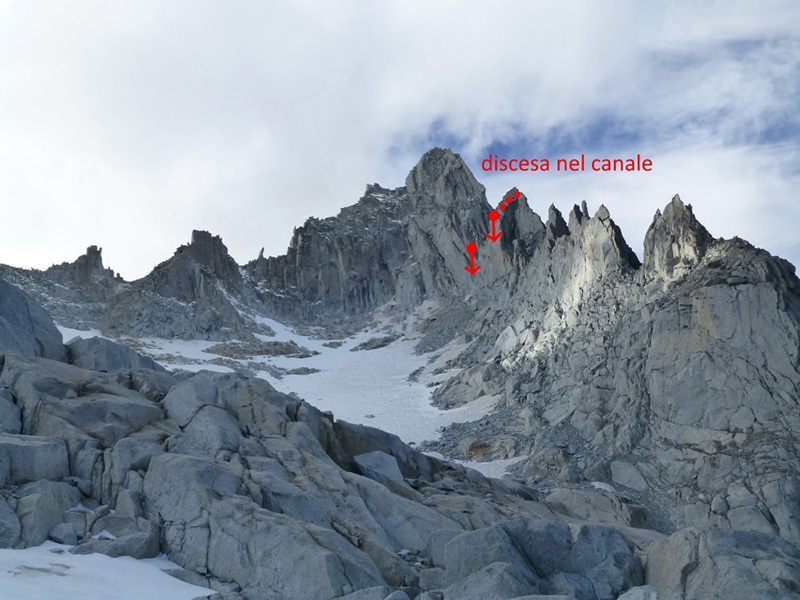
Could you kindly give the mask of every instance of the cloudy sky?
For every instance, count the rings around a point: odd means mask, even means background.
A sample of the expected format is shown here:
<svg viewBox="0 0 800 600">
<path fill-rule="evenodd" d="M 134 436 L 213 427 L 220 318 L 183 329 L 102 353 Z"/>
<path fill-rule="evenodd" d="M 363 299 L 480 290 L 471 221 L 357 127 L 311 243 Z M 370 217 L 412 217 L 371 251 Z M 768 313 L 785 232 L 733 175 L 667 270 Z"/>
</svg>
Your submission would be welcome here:
<svg viewBox="0 0 800 600">
<path fill-rule="evenodd" d="M 518 185 L 541 215 L 552 202 L 563 211 L 585 199 L 592 212 L 604 202 L 638 254 L 652 214 L 678 192 L 715 236 L 739 236 L 800 264 L 800 4 L 794 0 L 640 2 L 636 0 L 577 1 L 283 0 L 150 0 L 122 1 L 0 0 L 0 263 L 41 268 L 78 257 L 91 243 L 103 247 L 104 262 L 128 279 L 139 278 L 189 240 L 192 229 L 206 229 L 222 236 L 237 262 L 245 263 L 265 247 L 267 255 L 284 253 L 294 227 L 310 216 L 327 217 L 360 198 L 368 182 L 397 188 L 424 151 L 443 145 L 461 154 L 496 203 L 505 190 Z M 482 173 L 481 160 L 489 155 L 554 159 L 585 154 L 589 157 L 649 156 L 655 165 L 651 173 Z"/>
</svg>

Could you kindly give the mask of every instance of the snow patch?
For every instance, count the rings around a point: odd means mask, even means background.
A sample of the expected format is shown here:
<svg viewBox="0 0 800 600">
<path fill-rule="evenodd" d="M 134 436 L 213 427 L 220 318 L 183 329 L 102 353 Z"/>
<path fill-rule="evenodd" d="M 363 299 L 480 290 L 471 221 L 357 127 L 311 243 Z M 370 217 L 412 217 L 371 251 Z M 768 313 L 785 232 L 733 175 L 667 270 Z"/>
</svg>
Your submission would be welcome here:
<svg viewBox="0 0 800 600">
<path fill-rule="evenodd" d="M 76 555 L 68 553 L 69 546 L 47 542 L 41 546 L 20 550 L 0 549 L 0 595 L 5 600 L 84 600 L 89 597 L 95 600 L 187 600 L 212 594 L 213 590 L 188 584 L 166 574 L 161 569 L 179 569 L 180 567 L 163 556 L 151 559 L 137 560 L 130 557 L 111 558 L 102 554 Z"/>
</svg>

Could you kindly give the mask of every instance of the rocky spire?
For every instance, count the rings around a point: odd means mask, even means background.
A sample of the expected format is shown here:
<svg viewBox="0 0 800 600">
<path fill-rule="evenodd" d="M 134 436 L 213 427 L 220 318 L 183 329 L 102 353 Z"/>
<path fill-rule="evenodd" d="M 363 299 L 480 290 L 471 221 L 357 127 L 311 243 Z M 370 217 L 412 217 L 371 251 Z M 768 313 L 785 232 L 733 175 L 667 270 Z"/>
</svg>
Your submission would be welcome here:
<svg viewBox="0 0 800 600">
<path fill-rule="evenodd" d="M 552 204 L 551 204 L 548 210 L 548 219 L 546 223 L 546 228 L 551 239 L 552 240 L 569 234 L 569 228 L 560 211 Z"/>
<path fill-rule="evenodd" d="M 644 275 L 647 280 L 659 279 L 668 282 L 682 278 L 696 265 L 701 261 L 714 238 L 697 220 L 692 211 L 691 205 L 685 205 L 677 193 L 663 211 L 657 210 L 653 221 L 646 234 L 644 244 Z"/>
<path fill-rule="evenodd" d="M 78 258 L 74 264 L 74 274 L 76 283 L 80 285 L 86 285 L 90 284 L 95 276 L 102 276 L 104 272 L 102 257 L 102 249 L 94 245 L 87 248 L 86 254 Z"/>
<path fill-rule="evenodd" d="M 238 281 L 240 277 L 238 265 L 230 255 L 220 236 L 213 236 L 208 231 L 193 230 L 191 242 L 188 246 L 182 246 L 178 252 L 185 250 L 200 264 L 207 267 L 218 277 L 227 283 L 233 283 Z"/>
<path fill-rule="evenodd" d="M 633 268 L 637 269 L 642 265 L 634 252 L 629 246 L 625 240 L 621 230 L 612 219 L 608 210 L 604 205 L 601 205 L 595 216 L 602 223 L 609 233 L 609 236 L 620 258 L 627 262 Z M 586 213 L 586 206 L 584 201 L 583 206 L 583 212 Z"/>
</svg>

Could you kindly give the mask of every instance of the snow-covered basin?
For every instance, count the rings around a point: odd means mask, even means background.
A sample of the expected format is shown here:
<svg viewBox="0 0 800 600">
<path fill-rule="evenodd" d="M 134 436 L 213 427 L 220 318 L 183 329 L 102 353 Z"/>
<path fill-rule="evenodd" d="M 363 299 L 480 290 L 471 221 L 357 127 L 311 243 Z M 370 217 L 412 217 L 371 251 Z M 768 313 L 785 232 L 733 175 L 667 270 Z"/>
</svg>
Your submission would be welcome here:
<svg viewBox="0 0 800 600">
<path fill-rule="evenodd" d="M 452 423 L 477 420 L 487 414 L 498 401 L 498 396 L 484 396 L 458 408 L 442 411 L 431 404 L 431 383 L 446 380 L 453 372 L 444 372 L 434 376 L 432 372 L 460 353 L 464 345 L 452 344 L 439 353 L 417 355 L 414 350 L 418 340 L 406 330 L 406 336 L 381 348 L 353 351 L 360 344 L 386 334 L 373 329 L 361 332 L 347 339 L 337 349 L 325 346 L 326 341 L 299 335 L 290 328 L 271 319 L 260 319 L 275 331 L 275 337 L 263 338 L 284 341 L 293 340 L 299 345 L 320 353 L 304 359 L 279 357 L 270 361 L 276 366 L 290 369 L 304 366 L 320 370 L 316 373 L 286 376 L 281 380 L 263 374 L 276 388 L 286 393 L 294 392 L 319 409 L 332 412 L 337 419 L 378 428 L 394 434 L 409 444 L 438 439 L 441 428 Z M 491 477 L 502 477 L 508 467 L 523 457 L 490 462 L 458 461 Z M 425 366 L 425 373 L 414 382 L 408 375 Z"/>
<path fill-rule="evenodd" d="M 273 320 L 269 324 L 276 332 L 276 339 L 292 339 L 302 346 L 321 353 L 305 359 L 277 357 L 272 361 L 275 366 L 286 368 L 308 367 L 320 370 L 316 373 L 286 376 L 280 380 L 266 376 L 276 388 L 286 393 L 293 392 L 322 411 L 332 411 L 335 417 L 349 422 L 368 425 L 396 434 L 407 443 L 438 439 L 440 428 L 451 423 L 475 420 L 486 414 L 496 403 L 496 397 L 486 396 L 460 408 L 444 411 L 431 405 L 431 388 L 426 386 L 434 379 L 442 380 L 442 376 L 422 375 L 417 382 L 410 380 L 409 375 L 421 367 L 427 367 L 430 356 L 414 354 L 416 340 L 405 338 L 397 340 L 382 348 L 352 351 L 357 345 L 382 335 L 375 331 L 362 332 L 348 339 L 338 349 L 324 346 L 325 341 L 300 336 Z M 443 354 L 431 367 L 444 363 L 448 356 Z"/>
<path fill-rule="evenodd" d="M 137 560 L 129 557 L 111 558 L 102 554 L 74 555 L 66 551 L 70 548 L 50 541 L 40 546 L 21 550 L 0 549 L 0 598 L 8 600 L 187 600 L 212 594 L 212 590 L 188 584 L 165 573 L 161 569 L 176 569 L 181 568 L 163 556 L 151 559 Z"/>
</svg>

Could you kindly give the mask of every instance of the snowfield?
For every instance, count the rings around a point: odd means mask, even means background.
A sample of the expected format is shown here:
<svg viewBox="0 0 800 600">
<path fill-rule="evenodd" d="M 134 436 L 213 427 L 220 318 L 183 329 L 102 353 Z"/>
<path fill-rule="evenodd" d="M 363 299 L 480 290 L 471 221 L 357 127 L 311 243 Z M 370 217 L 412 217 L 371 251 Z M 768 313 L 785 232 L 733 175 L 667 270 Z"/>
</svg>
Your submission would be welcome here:
<svg viewBox="0 0 800 600">
<path fill-rule="evenodd" d="M 443 411 L 430 404 L 434 384 L 444 381 L 454 373 L 443 370 L 445 363 L 463 350 L 464 344 L 451 344 L 440 351 L 424 355 L 414 354 L 414 347 L 419 340 L 409 330 L 409 322 L 391 327 L 385 323 L 342 340 L 339 347 L 326 346 L 331 340 L 317 339 L 302 335 L 273 319 L 257 318 L 260 323 L 267 325 L 275 331 L 275 336 L 258 336 L 261 340 L 273 342 L 291 342 L 319 354 L 305 358 L 285 356 L 250 356 L 244 363 L 264 365 L 258 375 L 282 392 L 295 394 L 321 410 L 333 412 L 336 419 L 379 428 L 397 435 L 406 443 L 413 444 L 438 438 L 440 429 L 452 423 L 477 420 L 489 412 L 495 405 L 497 397 L 485 396 L 459 408 Z M 231 371 L 230 367 L 212 363 L 220 356 L 204 352 L 218 342 L 194 340 L 167 340 L 147 338 L 137 341 L 137 349 L 155 359 L 169 369 Z M 359 345 L 374 339 L 401 332 L 406 335 L 381 348 L 353 351 Z M 286 374 L 280 379 L 268 371 L 267 366 L 290 370 L 304 367 L 318 371 L 305 374 Z M 101 335 L 96 331 L 82 331 L 60 327 L 64 340 Z M 469 465 L 482 470 L 481 463 Z M 417 371 L 419 377 L 409 377 Z"/>
<path fill-rule="evenodd" d="M 490 411 L 496 403 L 496 397 L 486 396 L 460 408 L 444 411 L 431 405 L 432 383 L 446 380 L 451 373 L 430 374 L 462 350 L 463 346 L 450 346 L 429 364 L 430 355 L 416 355 L 413 350 L 418 340 L 406 337 L 394 341 L 382 348 L 354 351 L 356 347 L 373 339 L 385 336 L 387 332 L 374 330 L 364 331 L 343 341 L 339 348 L 324 347 L 325 340 L 316 340 L 298 335 L 288 328 L 270 320 L 264 321 L 276 331 L 276 340 L 283 341 L 293 340 L 299 345 L 321 353 L 305 359 L 277 357 L 271 360 L 275 366 L 289 369 L 303 366 L 319 370 L 319 372 L 302 375 L 287 375 L 279 381 L 265 373 L 264 377 L 277 389 L 286 393 L 294 393 L 321 410 L 333 412 L 336 419 L 375 427 L 398 435 L 405 443 L 414 444 L 439 438 L 439 429 L 451 423 L 476 420 Z M 425 369 L 416 381 L 411 381 L 409 375 L 420 369 Z"/>
<path fill-rule="evenodd" d="M 163 556 L 151 559 L 137 560 L 129 557 L 111 558 L 102 554 L 74 555 L 66 551 L 70 547 L 46 541 L 42 546 L 19 550 L 0 549 L 0 597 L 5 600 L 187 600 L 212 594 L 212 590 L 188 584 L 165 573 L 161 569 L 179 569 L 180 567 Z"/>
</svg>

